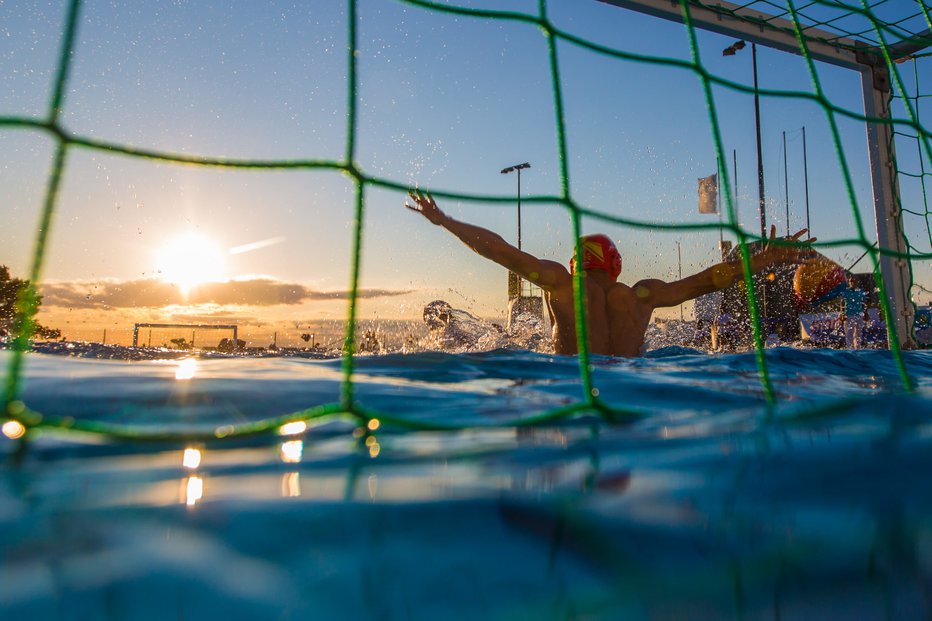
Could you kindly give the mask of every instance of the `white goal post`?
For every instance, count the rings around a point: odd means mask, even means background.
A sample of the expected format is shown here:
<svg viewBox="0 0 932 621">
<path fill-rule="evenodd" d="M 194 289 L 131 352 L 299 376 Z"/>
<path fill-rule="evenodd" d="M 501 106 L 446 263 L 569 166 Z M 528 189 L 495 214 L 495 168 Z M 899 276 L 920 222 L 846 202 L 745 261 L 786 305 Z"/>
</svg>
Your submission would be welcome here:
<svg viewBox="0 0 932 621">
<path fill-rule="evenodd" d="M 893 254 L 882 253 L 879 260 L 881 274 L 892 315 L 891 321 L 901 348 L 910 349 L 917 346 L 913 335 L 914 307 L 909 297 L 910 269 L 906 257 L 908 249 L 904 235 L 901 208 L 897 201 L 899 192 L 891 124 L 867 122 L 866 127 L 878 248 Z M 890 101 L 891 83 L 889 70 L 879 48 L 814 27 L 803 27 L 803 35 L 810 58 L 857 71 L 861 77 L 865 117 L 891 119 Z M 696 27 L 788 52 L 801 55 L 793 22 L 725 1 L 714 1 L 704 5 L 689 3 L 690 18 Z M 598 0 L 605 3 L 681 23 L 683 18 L 680 0 Z M 892 60 L 905 57 L 927 46 L 929 34 L 928 30 L 912 38 L 887 47 Z"/>
</svg>

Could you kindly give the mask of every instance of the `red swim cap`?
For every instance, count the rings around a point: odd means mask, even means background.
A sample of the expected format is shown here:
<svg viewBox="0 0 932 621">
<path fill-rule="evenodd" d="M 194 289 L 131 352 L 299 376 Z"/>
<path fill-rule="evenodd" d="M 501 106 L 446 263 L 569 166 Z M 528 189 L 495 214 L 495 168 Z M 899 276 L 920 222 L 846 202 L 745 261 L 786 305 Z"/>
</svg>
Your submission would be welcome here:
<svg viewBox="0 0 932 621">
<path fill-rule="evenodd" d="M 582 263 L 583 269 L 603 269 L 616 281 L 621 272 L 622 264 L 621 257 L 614 243 L 606 235 L 596 234 L 582 237 L 580 241 L 582 248 L 583 258 Z M 570 272 L 575 274 L 576 262 L 575 257 L 570 262 Z"/>
</svg>

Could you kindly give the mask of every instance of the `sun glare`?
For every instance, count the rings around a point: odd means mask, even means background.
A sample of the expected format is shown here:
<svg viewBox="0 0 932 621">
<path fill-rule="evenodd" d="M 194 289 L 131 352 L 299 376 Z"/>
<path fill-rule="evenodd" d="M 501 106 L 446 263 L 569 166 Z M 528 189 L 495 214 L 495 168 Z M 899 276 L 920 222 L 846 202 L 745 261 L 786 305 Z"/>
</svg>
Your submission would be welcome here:
<svg viewBox="0 0 932 621">
<path fill-rule="evenodd" d="M 159 277 L 166 282 L 177 285 L 186 294 L 194 287 L 200 284 L 225 280 L 226 274 L 226 255 L 218 244 L 207 238 L 193 233 L 189 233 L 167 241 L 157 252 L 156 261 Z"/>
</svg>

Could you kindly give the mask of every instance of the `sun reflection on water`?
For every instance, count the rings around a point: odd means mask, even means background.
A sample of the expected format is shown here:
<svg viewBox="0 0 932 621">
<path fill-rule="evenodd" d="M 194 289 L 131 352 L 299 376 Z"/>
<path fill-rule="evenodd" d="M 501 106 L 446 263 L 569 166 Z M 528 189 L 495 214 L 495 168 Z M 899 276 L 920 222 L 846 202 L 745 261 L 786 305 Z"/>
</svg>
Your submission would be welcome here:
<svg viewBox="0 0 932 621">
<path fill-rule="evenodd" d="M 293 440 L 291 441 L 283 442 L 280 447 L 280 456 L 283 463 L 298 463 L 302 460 L 304 444 L 302 440 Z"/>
<path fill-rule="evenodd" d="M 187 358 L 179 360 L 175 372 L 175 380 L 191 380 L 195 375 L 197 370 L 198 364 L 197 360 L 193 358 Z"/>
<path fill-rule="evenodd" d="M 180 501 L 190 507 L 196 505 L 203 497 L 203 478 L 193 473 L 192 475 L 181 479 Z M 201 465 L 202 459 L 202 451 L 194 447 L 186 447 L 183 452 L 182 461 L 183 468 L 190 470 L 196 470 Z"/>
<path fill-rule="evenodd" d="M 18 439 L 24 436 L 26 431 L 25 427 L 19 422 L 15 420 L 9 420 L 2 425 L 2 433 L 11 439 Z"/>
<path fill-rule="evenodd" d="M 182 501 L 188 506 L 195 506 L 203 497 L 203 479 L 198 476 L 192 476 L 182 480 L 182 486 L 183 490 Z"/>
<path fill-rule="evenodd" d="M 200 466 L 202 455 L 200 449 L 189 447 L 184 450 L 182 463 L 184 468 L 191 469 L 196 469 Z"/>
<path fill-rule="evenodd" d="M 365 441 L 365 445 L 368 447 L 370 458 L 374 458 L 378 456 L 380 452 L 380 446 L 377 439 L 373 436 L 368 436 Z"/>
<path fill-rule="evenodd" d="M 281 484 L 281 493 L 282 497 L 300 497 L 301 495 L 300 473 L 296 472 L 289 472 L 282 475 Z"/>
</svg>

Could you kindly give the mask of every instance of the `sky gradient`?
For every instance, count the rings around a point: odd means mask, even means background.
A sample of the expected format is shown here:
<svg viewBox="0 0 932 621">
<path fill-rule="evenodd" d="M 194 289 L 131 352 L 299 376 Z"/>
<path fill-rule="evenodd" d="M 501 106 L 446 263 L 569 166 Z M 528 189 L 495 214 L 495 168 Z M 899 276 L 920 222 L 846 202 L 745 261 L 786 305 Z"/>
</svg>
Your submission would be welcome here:
<svg viewBox="0 0 932 621">
<path fill-rule="evenodd" d="M 91 338 L 103 328 L 126 330 L 135 321 L 240 321 L 263 333 L 282 330 L 292 339 L 315 321 L 345 318 L 353 236 L 354 186 L 340 171 L 229 170 L 166 163 L 74 147 L 68 154 L 43 274 L 43 322 L 74 338 Z M 117 4 L 88 0 L 82 8 L 61 124 L 73 135 L 176 154 L 223 158 L 340 160 L 347 143 L 347 3 L 214 1 Z M 534 24 L 446 15 L 391 0 L 361 0 L 358 4 L 356 165 L 366 174 L 401 184 L 481 196 L 515 195 L 517 176 L 498 173 L 505 166 L 528 161 L 521 178 L 523 196 L 560 196 L 561 176 L 547 38 Z M 697 214 L 697 179 L 715 172 L 715 151 L 702 84 L 697 74 L 684 68 L 619 60 L 560 41 L 557 48 L 565 116 L 569 194 L 580 205 L 617 217 L 664 223 L 711 223 L 718 217 Z M 451 235 L 403 208 L 404 193 L 366 185 L 359 311 L 364 318 L 417 319 L 424 304 L 439 297 L 476 315 L 502 320 L 507 299 L 505 270 L 473 254 Z M 761 123 L 769 221 L 782 233 L 806 226 L 801 131 L 806 126 L 811 224 L 820 241 L 855 238 L 855 224 L 824 109 L 807 100 L 761 97 Z M 66 5 L 8 0 L 0 5 L 0 116 L 45 117 L 54 78 Z M 55 141 L 42 132 L 0 127 L 1 261 L 22 277 L 28 270 Z M 614 49 L 656 57 L 691 59 L 687 31 L 680 26 L 591 0 L 548 1 L 548 17 L 558 29 Z M 719 231 L 649 231 L 585 219 L 584 232 L 604 231 L 617 241 L 624 259 L 623 283 L 650 276 L 669 279 L 705 268 L 717 260 Z M 753 97 L 716 86 L 714 96 L 731 175 L 736 152 L 738 221 L 750 233 L 758 230 Z M 522 248 L 543 258 L 567 262 L 573 245 L 568 210 L 558 203 L 526 202 L 522 206 Z M 226 282 L 188 290 L 166 281 L 165 248 L 187 234 L 219 249 L 208 275 Z M 857 204 L 873 242 L 873 223 L 864 124 L 838 116 L 844 154 L 851 168 Z M 803 58 L 759 47 L 761 88 L 813 91 Z M 516 205 L 495 202 L 439 200 L 448 213 L 516 240 Z M 700 59 L 709 72 L 746 85 L 752 81 L 750 48 L 731 58 L 720 55 L 732 39 L 699 32 Z M 835 106 L 862 112 L 860 76 L 836 67 L 818 65 L 819 79 Z M 456 3 L 537 14 L 537 1 Z M 825 250 L 846 267 L 863 252 L 856 246 Z M 932 276 L 927 263 L 915 267 L 917 282 L 932 290 Z M 922 200 L 920 186 L 903 186 L 904 201 Z M 921 164 L 903 148 L 899 155 L 904 166 Z M 784 177 L 783 131 L 787 138 L 787 172 Z"/>
</svg>

